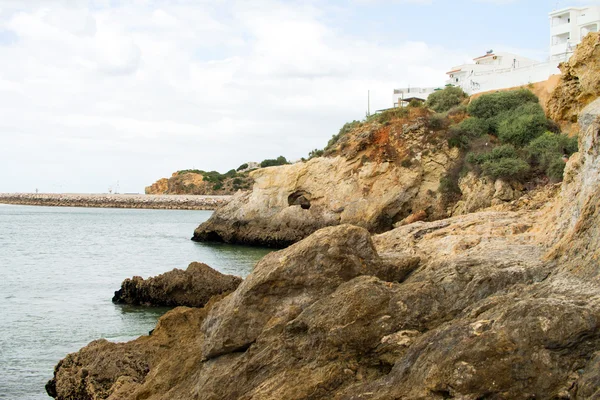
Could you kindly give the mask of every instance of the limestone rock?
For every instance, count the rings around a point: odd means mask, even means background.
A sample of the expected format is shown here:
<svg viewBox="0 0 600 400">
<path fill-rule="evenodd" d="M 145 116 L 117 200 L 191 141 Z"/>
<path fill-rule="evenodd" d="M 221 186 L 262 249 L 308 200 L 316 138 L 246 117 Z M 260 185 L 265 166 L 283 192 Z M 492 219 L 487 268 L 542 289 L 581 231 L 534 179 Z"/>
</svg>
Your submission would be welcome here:
<svg viewBox="0 0 600 400">
<path fill-rule="evenodd" d="M 168 179 L 166 178 L 161 178 L 153 184 L 152 185 L 145 188 L 145 194 L 152 194 L 157 195 L 164 194 L 168 193 L 169 188 L 168 187 Z"/>
<path fill-rule="evenodd" d="M 267 255 L 237 290 L 225 297 L 211 300 L 204 309 L 177 309 L 163 316 L 153 334 L 122 345 L 96 341 L 60 362 L 46 390 L 57 399 L 197 399 L 204 400 L 355 399 L 596 399 L 600 391 L 600 227 L 600 99 L 587 107 L 581 115 L 580 153 L 569 161 L 561 191 L 545 208 L 533 207 L 515 211 L 485 211 L 432 222 L 420 221 L 371 237 L 365 229 L 347 225 L 321 229 L 288 249 Z"/>
<path fill-rule="evenodd" d="M 547 105 L 549 117 L 558 122 L 576 122 L 579 113 L 590 103 L 600 95 L 600 82 L 597 77 L 600 73 L 600 33 L 592 33 L 588 34 L 577 47 L 575 52 L 568 62 L 560 64 L 562 74 L 560 82 L 550 98 Z"/>
<path fill-rule="evenodd" d="M 211 218 L 195 230 L 193 240 L 214 241 L 284 247 L 301 240 L 321 228 L 348 223 L 363 227 L 374 233 L 390 230 L 393 225 L 417 211 L 424 210 L 429 218 L 435 219 L 447 216 L 447 211 L 437 192 L 441 178 L 459 155 L 457 149 L 449 149 L 442 133 L 428 130 L 426 117 L 415 116 L 409 121 L 400 120 L 388 125 L 368 124 L 342 139 L 339 152 L 329 157 L 316 158 L 304 163 L 259 169 L 250 174 L 255 183 L 252 193 L 238 194 L 227 206 L 216 211 Z"/>
<path fill-rule="evenodd" d="M 462 198 L 455 206 L 452 213 L 454 215 L 462 215 L 485 209 L 492 206 L 497 206 L 507 202 L 513 201 L 519 198 L 523 195 L 523 186 L 517 182 L 509 182 L 501 179 L 493 180 L 484 176 L 477 176 L 474 172 L 470 172 L 459 180 L 459 186 L 462 193 Z"/>
<path fill-rule="evenodd" d="M 112 301 L 117 303 L 152 306 L 176 306 L 203 307 L 209 300 L 213 296 L 234 291 L 242 281 L 240 277 L 222 274 L 203 263 L 191 263 L 186 270 L 175 269 L 166 273 L 146 279 L 136 276 L 123 282 L 120 290 L 116 291 Z"/>
</svg>

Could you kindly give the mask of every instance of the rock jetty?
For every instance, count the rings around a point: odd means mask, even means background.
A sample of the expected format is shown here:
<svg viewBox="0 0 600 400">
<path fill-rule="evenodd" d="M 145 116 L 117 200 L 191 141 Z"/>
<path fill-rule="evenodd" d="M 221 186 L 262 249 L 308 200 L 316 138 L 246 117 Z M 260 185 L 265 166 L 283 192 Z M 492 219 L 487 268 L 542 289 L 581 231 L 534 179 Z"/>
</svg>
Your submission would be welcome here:
<svg viewBox="0 0 600 400">
<path fill-rule="evenodd" d="M 231 275 L 224 275 L 205 264 L 195 262 L 190 264 L 186 270 L 176 269 L 160 275 L 146 279 L 136 276 L 123 282 L 120 289 L 116 291 L 112 300 L 114 303 L 153 306 L 167 306 L 172 307 L 179 306 L 202 307 L 214 296 L 230 292 L 236 289 L 243 280 L 239 277 Z"/>
<path fill-rule="evenodd" d="M 206 196 L 184 195 L 149 195 L 127 194 L 41 194 L 19 193 L 0 193 L 0 203 L 9 204 L 44 206 L 79 207 L 104 208 L 162 209 L 201 210 L 213 210 L 229 202 L 232 196 Z"/>
</svg>

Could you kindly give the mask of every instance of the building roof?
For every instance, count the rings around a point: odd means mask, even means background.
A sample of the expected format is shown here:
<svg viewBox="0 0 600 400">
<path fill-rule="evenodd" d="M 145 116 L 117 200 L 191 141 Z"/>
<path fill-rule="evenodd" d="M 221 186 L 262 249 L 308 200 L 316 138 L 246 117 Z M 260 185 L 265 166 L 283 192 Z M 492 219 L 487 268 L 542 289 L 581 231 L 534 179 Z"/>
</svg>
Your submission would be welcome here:
<svg viewBox="0 0 600 400">
<path fill-rule="evenodd" d="M 489 57 L 495 56 L 495 54 L 493 53 L 489 53 L 487 54 L 473 59 L 474 61 L 477 60 L 483 59 Z"/>
<path fill-rule="evenodd" d="M 399 101 L 406 102 L 411 102 L 412 100 L 423 101 L 423 102 L 426 101 L 425 99 L 417 97 L 411 97 L 407 98 L 399 99 Z"/>
<path fill-rule="evenodd" d="M 462 69 L 460 68 L 456 69 L 446 72 L 448 73 L 445 74 L 450 74 L 462 71 Z"/>
<path fill-rule="evenodd" d="M 583 10 L 594 7 L 592 6 L 590 7 L 568 7 L 553 11 L 549 13 L 549 16 L 560 15 L 572 10 L 579 10 L 579 11 Z"/>
</svg>

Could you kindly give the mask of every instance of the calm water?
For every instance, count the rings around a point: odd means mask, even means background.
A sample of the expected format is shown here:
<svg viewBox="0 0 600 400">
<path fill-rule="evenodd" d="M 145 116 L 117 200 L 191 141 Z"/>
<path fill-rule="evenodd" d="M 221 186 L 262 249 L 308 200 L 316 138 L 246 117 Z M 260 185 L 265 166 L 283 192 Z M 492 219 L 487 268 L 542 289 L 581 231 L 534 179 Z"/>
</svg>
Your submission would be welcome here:
<svg viewBox="0 0 600 400">
<path fill-rule="evenodd" d="M 95 339 L 104 338 L 114 341 L 125 341 L 147 333 L 166 310 L 112 305 L 111 298 L 124 279 L 136 275 L 146 278 L 177 268 L 185 269 L 191 261 L 201 261 L 224 273 L 246 276 L 257 262 L 268 250 L 237 246 L 200 244 L 189 241 L 195 227 L 210 216 L 210 211 L 138 210 L 34 207 L 0 205 L 0 399 L 47 399 L 44 388 L 46 381 L 51 378 L 54 365 L 68 353 L 73 352 Z"/>
</svg>

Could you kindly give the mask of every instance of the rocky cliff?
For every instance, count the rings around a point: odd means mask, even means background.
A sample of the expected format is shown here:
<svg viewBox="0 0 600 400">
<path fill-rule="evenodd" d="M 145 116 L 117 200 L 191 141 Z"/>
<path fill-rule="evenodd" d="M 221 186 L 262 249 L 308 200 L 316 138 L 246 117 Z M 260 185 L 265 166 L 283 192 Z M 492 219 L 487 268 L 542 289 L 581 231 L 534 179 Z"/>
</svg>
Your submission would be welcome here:
<svg viewBox="0 0 600 400">
<path fill-rule="evenodd" d="M 197 170 L 184 170 L 175 172 L 170 178 L 163 178 L 151 185 L 145 188 L 145 193 L 159 195 L 165 194 L 172 195 L 234 195 L 238 190 L 245 191 L 251 189 L 253 182 L 249 177 L 247 171 L 230 171 L 226 174 L 220 174 L 216 172 L 208 172 Z"/>
<path fill-rule="evenodd" d="M 438 190 L 441 177 L 445 175 L 459 156 L 459 151 L 448 147 L 445 130 L 430 128 L 430 112 L 421 108 L 413 108 L 407 113 L 383 122 L 378 121 L 361 124 L 339 140 L 334 150 L 326 157 L 314 158 L 306 162 L 254 171 L 251 176 L 255 183 L 252 192 L 237 195 L 228 206 L 222 208 L 194 232 L 194 240 L 209 240 L 283 247 L 302 239 L 320 228 L 347 223 L 361 226 L 372 232 L 381 232 L 391 229 L 393 225 L 415 213 L 425 214 L 426 218 L 435 219 L 447 216 L 446 204 Z"/>
<path fill-rule="evenodd" d="M 268 243 L 283 243 L 307 235 L 305 239 L 262 259 L 252 273 L 230 295 L 216 295 L 202 308 L 178 308 L 163 316 L 152 334 L 127 343 L 93 342 L 59 362 L 46 389 L 56 399 L 263 399 L 268 400 L 291 399 L 589 399 L 600 398 L 600 178 L 600 100 L 596 100 L 579 112 L 579 152 L 568 159 L 563 183 L 527 193 L 516 201 L 506 201 L 510 194 L 524 189 L 506 182 L 476 181 L 467 174 L 460 184 L 472 188 L 456 216 L 440 218 L 447 210 L 442 203 L 417 201 L 435 177 L 447 169 L 455 155 L 439 141 L 436 130 L 427 129 L 422 108 L 406 118 L 362 125 L 340 142 L 331 157 L 253 173 L 257 186 L 252 193 L 237 196 L 237 209 L 222 208 L 238 222 L 231 226 Z M 256 222 L 265 215 L 251 204 L 274 205 L 269 217 L 278 224 L 277 237 Z M 467 213 L 482 206 L 480 194 L 494 206 L 482 212 Z M 562 79 L 557 90 L 563 94 L 573 82 Z M 315 170 L 326 176 L 321 182 L 308 179 Z M 236 232 L 212 230 L 226 240 Z M 396 228 L 384 233 L 371 235 L 392 223 Z M 360 190 L 373 195 L 373 209 Z M 312 234 L 306 226 L 320 226 L 326 226 Z M 439 221 L 422 221 L 432 215 L 440 215 Z M 402 198 L 396 184 L 409 194 Z"/>
<path fill-rule="evenodd" d="M 265 257 L 235 292 L 223 298 L 215 298 L 203 309 L 179 308 L 163 316 L 152 334 L 124 344 L 97 341 L 59 362 L 47 392 L 58 399 L 441 399 L 453 398 L 470 399 L 596 399 L 600 391 L 600 291 L 598 287 L 600 206 L 600 99 L 581 112 L 580 156 L 572 157 L 559 195 L 544 209 L 508 212 L 486 211 L 433 222 L 416 222 L 373 237 L 365 228 L 347 225 L 325 228 L 294 245 Z"/>
<path fill-rule="evenodd" d="M 597 75 L 600 74 L 600 33 L 589 33 L 577 47 L 577 51 L 573 55 L 568 62 L 560 64 L 560 68 L 562 73 L 560 83 L 548 101 L 547 105 L 549 116 L 556 121 L 567 124 L 577 122 L 577 118 L 581 110 L 600 95 L 600 82 Z"/>
</svg>

